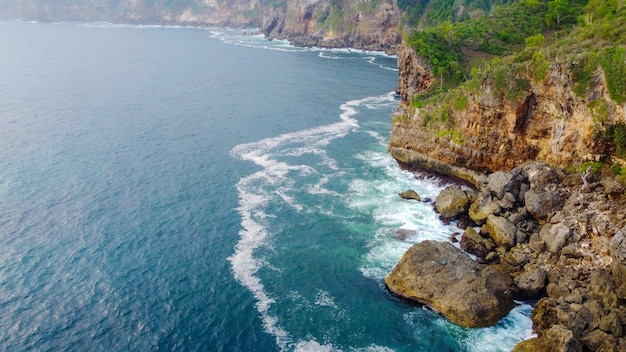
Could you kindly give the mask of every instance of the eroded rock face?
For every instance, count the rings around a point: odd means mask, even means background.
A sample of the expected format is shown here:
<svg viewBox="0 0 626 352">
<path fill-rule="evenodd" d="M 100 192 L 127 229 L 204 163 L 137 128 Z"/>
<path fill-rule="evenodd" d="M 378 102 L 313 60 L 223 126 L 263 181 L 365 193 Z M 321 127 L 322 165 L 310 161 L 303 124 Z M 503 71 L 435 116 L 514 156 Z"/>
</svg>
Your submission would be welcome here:
<svg viewBox="0 0 626 352">
<path fill-rule="evenodd" d="M 425 241 L 414 245 L 407 251 L 392 272 L 385 280 L 386 285 L 394 294 L 429 306 L 448 318 L 455 323 L 467 327 L 481 327 L 494 325 L 512 309 L 514 305 L 509 288 L 509 281 L 492 267 L 476 263 L 465 253 L 448 243 L 431 241 Z"/>
<path fill-rule="evenodd" d="M 472 170 L 492 172 L 511 170 L 525 161 L 540 160 L 555 165 L 581 164 L 587 160 L 599 160 L 603 152 L 599 146 L 593 134 L 593 114 L 589 106 L 590 102 L 602 99 L 608 103 L 614 121 L 626 121 L 626 112 L 623 105 L 612 101 L 605 88 L 603 73 L 599 70 L 598 79 L 591 91 L 598 91 L 593 96 L 579 97 L 571 90 L 574 85 L 569 64 L 552 64 L 545 80 L 537 83 L 528 77 L 529 88 L 525 95 L 515 99 L 507 99 L 495 89 L 493 80 L 485 79 L 477 93 L 468 93 L 466 107 L 458 110 L 449 109 L 450 119 L 454 121 L 453 127 L 458 134 L 463 136 L 463 143 L 457 143 L 438 134 L 438 130 L 451 127 L 424 128 L 437 112 L 439 107 L 428 106 L 417 108 L 409 106 L 417 90 L 409 88 L 428 86 L 433 80 L 423 70 L 428 70 L 427 65 L 421 65 L 421 70 L 415 69 L 414 65 L 399 65 L 399 80 L 401 89 L 402 100 L 398 108 L 402 118 L 395 119 L 388 149 L 407 149 L 455 166 L 461 166 Z M 418 82 L 407 86 L 405 82 Z M 412 61 L 419 64 L 419 58 Z"/>
<path fill-rule="evenodd" d="M 395 1 L 380 1 L 375 8 L 366 13 L 358 8 L 358 2 L 345 2 L 338 5 L 328 0 L 292 0 L 280 6 L 268 6 L 263 9 L 263 21 L 261 25 L 261 32 L 270 37 L 289 40 L 295 46 L 315 46 L 331 48 L 343 48 L 347 47 L 359 49 L 380 50 L 395 53 L 400 49 L 401 38 L 398 28 L 401 13 Z M 324 24 L 329 15 L 338 16 L 339 19 L 332 27 Z"/>
</svg>

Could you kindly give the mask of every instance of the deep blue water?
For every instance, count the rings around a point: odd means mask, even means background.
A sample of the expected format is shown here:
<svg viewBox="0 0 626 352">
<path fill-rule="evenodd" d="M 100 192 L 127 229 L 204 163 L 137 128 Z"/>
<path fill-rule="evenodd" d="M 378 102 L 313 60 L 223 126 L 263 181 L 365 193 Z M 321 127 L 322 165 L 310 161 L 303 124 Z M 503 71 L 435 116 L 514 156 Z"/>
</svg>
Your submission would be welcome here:
<svg viewBox="0 0 626 352">
<path fill-rule="evenodd" d="M 425 239 L 447 240 L 456 227 L 440 224 L 430 204 L 405 202 L 395 194 L 410 187 L 433 199 L 442 185 L 435 179 L 419 179 L 400 169 L 384 150 L 390 131 L 390 116 L 398 102 L 391 92 L 397 84 L 394 58 L 375 53 L 299 49 L 234 30 L 68 23 L 53 24 L 0 22 L 0 312 L 0 345 L 2 350 L 135 351 L 172 350 L 209 351 L 505 351 L 530 334 L 529 306 L 519 306 L 495 328 L 469 330 L 456 327 L 430 310 L 397 300 L 386 291 L 382 280 L 412 243 Z M 401 227 L 417 230 L 417 236 L 403 242 L 392 237 L 393 231 Z"/>
</svg>

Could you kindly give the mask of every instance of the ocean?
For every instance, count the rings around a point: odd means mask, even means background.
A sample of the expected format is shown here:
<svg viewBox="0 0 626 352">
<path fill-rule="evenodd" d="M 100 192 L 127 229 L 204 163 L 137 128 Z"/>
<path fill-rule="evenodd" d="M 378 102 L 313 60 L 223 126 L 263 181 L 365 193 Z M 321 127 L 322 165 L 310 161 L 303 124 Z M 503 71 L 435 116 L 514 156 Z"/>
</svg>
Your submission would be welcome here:
<svg viewBox="0 0 626 352">
<path fill-rule="evenodd" d="M 445 184 L 442 180 L 401 170 L 385 150 L 398 100 L 393 91 L 397 84 L 396 59 L 382 53 L 295 47 L 235 29 L 118 25 L 106 23 L 31 23 L 0 21 L 0 312 L 0 350 L 18 351 L 510 351 L 518 341 L 531 337 L 530 305 L 521 304 L 492 328 L 468 329 L 458 327 L 426 307 L 402 301 L 387 292 L 383 280 L 411 244 L 427 239 L 446 241 L 458 230 L 454 224 L 441 224 L 431 202 L 409 202 L 396 194 L 412 187 L 424 198 L 434 199 Z M 415 230 L 416 235 L 402 241 L 392 235 L 398 229 Z"/>
</svg>

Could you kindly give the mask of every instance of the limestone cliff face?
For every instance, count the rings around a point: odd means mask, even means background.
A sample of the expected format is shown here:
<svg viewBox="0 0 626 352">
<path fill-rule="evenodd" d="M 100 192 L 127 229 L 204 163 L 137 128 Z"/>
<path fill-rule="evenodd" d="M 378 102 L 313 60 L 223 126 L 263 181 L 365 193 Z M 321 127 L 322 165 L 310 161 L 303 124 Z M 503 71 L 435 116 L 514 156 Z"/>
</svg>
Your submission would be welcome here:
<svg viewBox="0 0 626 352">
<path fill-rule="evenodd" d="M 429 117 L 436 113 L 431 106 L 421 108 L 411 107 L 410 101 L 414 94 L 427 88 L 432 82 L 432 76 L 424 72 L 426 66 L 416 67 L 419 62 L 412 50 L 405 48 L 399 56 L 400 93 L 402 98 L 399 113 L 395 120 L 389 146 L 390 152 L 400 160 L 426 156 L 445 163 L 480 171 L 509 170 L 525 161 L 538 160 L 561 166 L 581 163 L 587 160 L 598 160 L 606 154 L 605 146 L 594 136 L 593 129 L 596 123 L 590 103 L 602 100 L 609 112 L 604 122 L 613 123 L 625 120 L 626 105 L 620 105 L 612 101 L 607 91 L 603 71 L 598 67 L 591 88 L 582 99 L 573 92 L 574 83 L 572 78 L 571 63 L 551 64 L 544 80 L 534 81 L 526 74 L 530 85 L 517 99 L 508 99 L 500 93 L 496 93 L 493 80 L 488 78 L 482 81 L 477 91 L 458 98 L 468 100 L 460 110 L 449 108 L 448 113 L 453 126 L 443 124 L 427 127 Z M 611 160 L 616 163 L 624 160 Z M 441 133 L 446 128 L 451 130 Z"/>
<path fill-rule="evenodd" d="M 294 45 L 332 47 L 348 47 L 360 49 L 383 50 L 394 53 L 400 48 L 401 38 L 398 28 L 401 13 L 395 0 L 373 1 L 369 2 L 349 1 L 337 4 L 330 0 L 292 0 L 278 6 L 268 6 L 264 8 L 261 30 L 266 36 L 290 40 Z"/>
</svg>

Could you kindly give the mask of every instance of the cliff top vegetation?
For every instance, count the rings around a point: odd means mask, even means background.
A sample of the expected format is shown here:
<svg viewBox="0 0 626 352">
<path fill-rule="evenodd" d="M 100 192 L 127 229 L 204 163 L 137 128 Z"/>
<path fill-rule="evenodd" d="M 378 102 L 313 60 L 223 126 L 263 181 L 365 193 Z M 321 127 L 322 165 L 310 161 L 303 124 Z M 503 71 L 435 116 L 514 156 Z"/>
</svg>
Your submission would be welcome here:
<svg viewBox="0 0 626 352">
<path fill-rule="evenodd" d="M 522 0 L 514 2 L 494 1 L 473 2 L 469 0 L 407 5 L 404 22 L 417 24 L 405 33 L 405 40 L 425 62 L 434 77 L 434 83 L 425 91 L 419 93 L 408 102 L 411 108 L 426 107 L 429 112 L 421 123 L 425 127 L 431 127 L 436 134 L 442 131 L 457 131 L 452 111 L 462 111 L 467 107 L 468 97 L 478 95 L 487 81 L 494 96 L 504 104 L 522 106 L 533 86 L 543 83 L 551 68 L 564 67 L 571 73 L 574 93 L 587 103 L 593 117 L 597 151 L 608 159 L 612 156 L 626 159 L 626 124 L 614 118 L 614 104 L 626 104 L 626 0 Z M 611 104 L 601 97 L 591 96 L 599 67 L 603 71 Z M 613 172 L 625 174 L 623 168 L 614 165 Z M 556 120 L 564 116 L 553 116 Z"/>
</svg>

